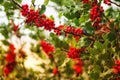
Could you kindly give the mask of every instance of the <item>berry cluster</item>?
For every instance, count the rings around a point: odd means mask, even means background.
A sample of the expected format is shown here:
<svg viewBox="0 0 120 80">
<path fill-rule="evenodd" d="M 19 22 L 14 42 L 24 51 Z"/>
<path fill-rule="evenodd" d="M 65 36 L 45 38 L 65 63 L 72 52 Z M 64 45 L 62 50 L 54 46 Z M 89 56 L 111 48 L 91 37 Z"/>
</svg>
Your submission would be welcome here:
<svg viewBox="0 0 120 80">
<path fill-rule="evenodd" d="M 108 5 L 111 5 L 111 0 L 104 0 L 104 3 Z"/>
<path fill-rule="evenodd" d="M 32 10 L 34 9 L 30 9 L 29 10 L 28 5 L 22 5 L 22 9 L 21 12 L 24 17 L 26 17 L 26 23 L 29 24 L 33 24 L 37 26 L 38 27 L 44 27 L 44 29 L 49 30 L 49 31 L 55 27 L 54 21 L 50 19 L 49 19 L 45 17 L 47 16 L 43 15 L 44 16 L 40 15 L 38 10 L 36 11 Z"/>
<path fill-rule="evenodd" d="M 23 16 L 27 16 L 29 11 L 28 5 L 26 4 L 27 5 L 22 5 L 22 9 L 21 12 Z"/>
<path fill-rule="evenodd" d="M 72 58 L 73 59 L 75 63 L 73 67 L 74 71 L 76 72 L 76 76 L 79 76 L 79 74 L 82 74 L 82 62 L 80 58 L 80 53 L 84 51 L 84 48 L 77 49 L 77 48 L 70 47 L 70 48 L 67 54 L 68 58 Z"/>
<path fill-rule="evenodd" d="M 120 74 L 120 60 L 116 60 L 115 62 L 115 66 L 113 66 L 114 72 L 116 74 Z"/>
<path fill-rule="evenodd" d="M 48 56 L 49 58 L 53 58 L 53 55 L 51 54 L 50 53 L 55 51 L 54 46 L 50 45 L 50 44 L 43 40 L 40 42 L 40 43 L 43 50 Z"/>
<path fill-rule="evenodd" d="M 88 4 L 89 2 L 89 0 L 82 0 L 83 5 L 84 4 Z"/>
<path fill-rule="evenodd" d="M 84 48 L 77 49 L 77 48 L 70 47 L 70 48 L 67 54 L 68 58 L 77 59 L 75 58 L 80 58 L 80 53 L 84 51 Z"/>
<path fill-rule="evenodd" d="M 101 22 L 101 13 L 103 13 L 104 9 L 103 11 L 103 7 L 96 5 L 94 7 L 93 5 L 90 11 L 90 18 L 93 23 L 94 28 L 95 27 L 99 27 L 99 23 Z"/>
<path fill-rule="evenodd" d="M 82 35 L 84 31 L 83 30 L 79 28 L 74 28 L 74 27 L 59 25 L 61 26 L 56 27 L 54 31 L 57 35 L 61 35 L 62 31 L 63 30 L 66 34 L 69 33 L 67 34 L 72 34 L 77 36 L 81 36 Z"/>
<path fill-rule="evenodd" d="M 79 35 L 83 34 L 83 30 L 79 28 L 69 27 L 71 26 L 66 26 L 65 31 L 65 32 L 69 33 L 73 33 L 71 34 L 78 36 L 76 35 L 81 36 Z"/>
<path fill-rule="evenodd" d="M 80 59 L 75 59 L 75 61 L 74 59 L 75 63 L 73 67 L 74 71 L 75 69 L 76 75 L 77 76 L 79 76 L 80 73 L 81 75 L 83 71 L 82 68 L 82 60 Z"/>
<path fill-rule="evenodd" d="M 9 49 L 9 51 L 6 56 L 6 61 L 7 63 L 3 69 L 4 75 L 7 76 L 13 71 L 15 64 L 16 66 L 16 60 L 15 62 L 16 56 L 15 51 L 14 53 L 15 48 L 13 44 L 10 44 Z"/>
<path fill-rule="evenodd" d="M 26 23 L 29 24 L 33 24 L 38 27 L 44 27 L 44 29 L 51 31 L 53 28 L 54 30 L 54 31 L 57 35 L 61 35 L 62 31 L 62 30 L 66 33 L 67 33 L 79 36 L 83 33 L 83 30 L 79 28 L 76 28 L 78 29 L 69 26 L 65 26 L 61 25 L 57 27 L 55 27 L 54 21 L 46 17 L 44 14 L 42 15 L 39 14 L 39 11 L 34 11 L 33 9 L 29 9 L 28 6 L 29 5 L 23 5 L 22 8 L 21 12 L 24 17 L 26 17 Z"/>
<path fill-rule="evenodd" d="M 61 35 L 62 33 L 63 28 L 64 30 L 64 25 L 59 25 L 54 31 L 57 35 Z"/>
</svg>

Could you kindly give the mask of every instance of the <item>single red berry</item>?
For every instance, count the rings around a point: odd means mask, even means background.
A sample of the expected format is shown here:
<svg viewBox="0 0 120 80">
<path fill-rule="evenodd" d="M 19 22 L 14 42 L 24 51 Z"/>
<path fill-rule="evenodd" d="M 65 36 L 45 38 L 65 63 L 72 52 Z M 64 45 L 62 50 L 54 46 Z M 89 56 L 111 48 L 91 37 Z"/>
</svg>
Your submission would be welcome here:
<svg viewBox="0 0 120 80">
<path fill-rule="evenodd" d="M 58 68 L 54 68 L 52 73 L 55 75 L 58 73 Z"/>
<path fill-rule="evenodd" d="M 14 32 L 18 31 L 19 26 L 18 25 L 14 25 L 13 28 Z"/>
</svg>

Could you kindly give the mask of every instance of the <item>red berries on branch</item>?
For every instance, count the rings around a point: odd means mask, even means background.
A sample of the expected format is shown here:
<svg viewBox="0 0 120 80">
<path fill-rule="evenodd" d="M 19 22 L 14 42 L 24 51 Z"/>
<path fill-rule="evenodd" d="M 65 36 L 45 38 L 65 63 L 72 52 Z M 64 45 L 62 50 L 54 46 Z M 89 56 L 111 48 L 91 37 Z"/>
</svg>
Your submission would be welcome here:
<svg viewBox="0 0 120 80">
<path fill-rule="evenodd" d="M 39 11 L 34 11 L 33 9 L 29 9 L 28 6 L 29 5 L 22 5 L 22 9 L 21 12 L 24 17 L 26 17 L 26 23 L 29 24 L 33 24 L 37 26 L 38 27 L 44 27 L 44 29 L 49 30 L 49 31 L 55 27 L 54 21 L 49 19 L 50 18 L 46 18 L 46 16 L 41 16 L 39 13 Z"/>
<path fill-rule="evenodd" d="M 81 75 L 83 71 L 82 66 L 82 60 L 80 59 L 75 59 L 75 61 L 74 59 L 75 63 L 73 67 L 74 71 L 75 69 L 76 75 L 78 77 L 80 73 Z"/>
<path fill-rule="evenodd" d="M 16 65 L 15 61 L 14 63 L 8 63 L 8 64 L 4 66 L 3 70 L 4 72 L 4 76 L 8 76 L 13 70 L 15 65 Z"/>
<path fill-rule="evenodd" d="M 50 44 L 43 40 L 40 42 L 40 43 L 43 50 L 48 56 L 49 58 L 53 58 L 52 54 L 51 53 L 55 51 L 54 46 L 50 45 Z"/>
<path fill-rule="evenodd" d="M 67 54 L 68 58 L 77 59 L 75 58 L 80 58 L 80 53 L 84 51 L 84 48 L 77 49 L 77 48 L 70 47 L 70 48 Z"/>
<path fill-rule="evenodd" d="M 64 25 L 59 25 L 54 31 L 57 35 L 61 35 L 62 34 L 62 30 L 64 30 Z"/>
<path fill-rule="evenodd" d="M 115 66 L 113 66 L 114 72 L 116 74 L 120 74 L 120 60 L 116 60 L 115 62 Z"/>
<path fill-rule="evenodd" d="M 111 0 L 104 0 L 104 3 L 108 5 L 111 5 Z"/>
<path fill-rule="evenodd" d="M 66 26 L 61 25 L 55 28 L 55 26 L 54 21 L 48 18 L 43 14 L 44 15 L 40 15 L 38 11 L 34 11 L 33 9 L 29 9 L 28 6 L 29 5 L 23 5 L 22 8 L 21 12 L 24 17 L 26 17 L 26 23 L 29 24 L 33 24 L 38 27 L 44 27 L 44 29 L 51 31 L 53 28 L 54 30 L 54 31 L 57 35 L 61 35 L 61 32 L 62 30 L 67 33 L 79 36 L 83 33 L 83 30 L 79 28 L 76 29 L 72 27 Z"/>
<path fill-rule="evenodd" d="M 9 51 L 6 56 L 6 61 L 7 63 L 3 69 L 4 75 L 4 76 L 8 76 L 13 70 L 15 65 L 16 65 L 16 56 L 15 51 L 14 53 L 15 48 L 13 44 L 10 44 L 9 49 Z"/>
<path fill-rule="evenodd" d="M 104 11 L 102 6 L 95 5 L 94 7 L 93 5 L 90 11 L 90 18 L 93 23 L 94 28 L 95 27 L 99 27 L 99 25 L 101 21 L 101 15 Z"/>
<path fill-rule="evenodd" d="M 29 11 L 28 5 L 26 4 L 27 5 L 22 5 L 22 9 L 21 12 L 23 16 L 27 16 Z"/>
<path fill-rule="evenodd" d="M 56 27 L 54 31 L 57 35 L 61 35 L 62 31 L 63 31 L 67 34 L 73 34 L 75 36 L 81 36 L 82 35 L 84 31 L 83 30 L 79 28 L 74 28 L 74 27 L 59 25 L 61 26 Z"/>
</svg>

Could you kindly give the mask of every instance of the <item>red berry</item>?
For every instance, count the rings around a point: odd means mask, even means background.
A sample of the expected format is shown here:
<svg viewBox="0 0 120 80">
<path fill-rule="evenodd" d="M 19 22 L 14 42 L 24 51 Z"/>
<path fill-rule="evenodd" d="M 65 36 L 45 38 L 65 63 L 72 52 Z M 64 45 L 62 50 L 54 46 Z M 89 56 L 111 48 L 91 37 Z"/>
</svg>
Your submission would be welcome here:
<svg viewBox="0 0 120 80">
<path fill-rule="evenodd" d="M 54 68 L 52 73 L 55 75 L 58 73 L 58 68 Z"/>
<path fill-rule="evenodd" d="M 14 25 L 13 28 L 14 32 L 18 31 L 19 26 L 18 25 Z"/>
</svg>

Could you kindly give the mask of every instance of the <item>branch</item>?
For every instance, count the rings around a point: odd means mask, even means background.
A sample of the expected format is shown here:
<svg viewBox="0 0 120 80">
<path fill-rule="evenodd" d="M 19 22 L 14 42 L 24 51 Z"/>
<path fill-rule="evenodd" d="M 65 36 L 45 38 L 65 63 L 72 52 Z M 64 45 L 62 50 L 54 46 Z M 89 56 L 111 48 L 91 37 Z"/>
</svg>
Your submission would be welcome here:
<svg viewBox="0 0 120 80">
<path fill-rule="evenodd" d="M 103 12 L 102 14 L 106 20 L 110 23 L 112 22 L 108 19 L 108 16 L 107 18 Z"/>
<path fill-rule="evenodd" d="M 12 0 L 10 0 L 20 8 L 22 9 L 22 8 L 16 1 Z"/>
<path fill-rule="evenodd" d="M 58 70 L 57 74 L 57 76 L 58 80 L 61 80 L 61 74 L 59 70 Z M 58 67 L 58 66 L 56 62 L 54 56 L 53 58 L 53 62 L 56 68 L 58 69 Z"/>
<path fill-rule="evenodd" d="M 111 3 L 119 7 L 120 7 L 120 5 L 114 2 L 110 1 Z"/>
</svg>

